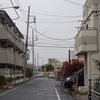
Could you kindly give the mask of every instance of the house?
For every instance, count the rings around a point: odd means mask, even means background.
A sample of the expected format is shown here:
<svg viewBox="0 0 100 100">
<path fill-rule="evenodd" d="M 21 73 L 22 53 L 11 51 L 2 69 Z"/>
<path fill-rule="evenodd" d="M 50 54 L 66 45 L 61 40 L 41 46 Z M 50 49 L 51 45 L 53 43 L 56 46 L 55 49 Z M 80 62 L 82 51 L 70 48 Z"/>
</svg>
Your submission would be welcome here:
<svg viewBox="0 0 100 100">
<path fill-rule="evenodd" d="M 15 24 L 11 19 L 7 13 L 5 12 L 7 11 L 1 10 L 0 11 L 0 74 L 2 74 L 6 76 L 6 77 L 9 76 L 16 78 L 14 77 L 19 76 L 23 76 L 23 73 L 21 69 L 24 67 L 25 55 L 24 56 L 25 50 L 25 46 L 23 40 L 24 38 L 22 34 L 19 30 Z"/>
<path fill-rule="evenodd" d="M 63 63 L 55 59 L 48 59 L 48 63 L 54 66 L 55 72 L 60 72 L 62 68 Z"/>
<path fill-rule="evenodd" d="M 95 64 L 93 60 L 94 59 L 98 59 L 96 60 L 100 59 L 100 0 L 86 0 L 86 1 L 83 7 L 83 20 L 81 25 L 78 29 L 78 33 L 75 37 L 75 55 L 84 57 L 84 68 L 85 86 L 88 86 L 89 85 L 88 82 L 89 79 L 94 79 L 100 75 L 100 71 L 97 70 L 95 66 Z"/>
</svg>

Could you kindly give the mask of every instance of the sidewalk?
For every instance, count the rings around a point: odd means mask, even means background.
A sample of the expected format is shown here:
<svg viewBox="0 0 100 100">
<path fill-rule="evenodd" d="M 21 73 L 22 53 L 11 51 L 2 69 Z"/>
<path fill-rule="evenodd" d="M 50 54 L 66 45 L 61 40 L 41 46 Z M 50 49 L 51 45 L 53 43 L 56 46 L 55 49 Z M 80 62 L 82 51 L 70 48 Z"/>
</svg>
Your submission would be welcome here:
<svg viewBox="0 0 100 100">
<path fill-rule="evenodd" d="M 76 100 L 88 100 L 88 96 L 86 95 L 79 95 L 75 96 Z"/>
<path fill-rule="evenodd" d="M 22 82 L 14 84 L 15 85 L 8 86 L 2 89 L 0 89 L 0 91 L 3 91 L 11 88 L 17 86 L 24 84 L 36 78 L 34 77 L 29 78 L 26 82 Z"/>
<path fill-rule="evenodd" d="M 67 93 L 70 99 L 71 100 L 73 99 L 71 98 L 75 98 L 75 100 L 88 100 L 88 95 L 76 95 L 75 97 L 68 89 L 64 89 L 63 84 L 61 82 L 60 84 L 65 92 Z M 69 93 L 67 92 L 69 91 Z"/>
</svg>

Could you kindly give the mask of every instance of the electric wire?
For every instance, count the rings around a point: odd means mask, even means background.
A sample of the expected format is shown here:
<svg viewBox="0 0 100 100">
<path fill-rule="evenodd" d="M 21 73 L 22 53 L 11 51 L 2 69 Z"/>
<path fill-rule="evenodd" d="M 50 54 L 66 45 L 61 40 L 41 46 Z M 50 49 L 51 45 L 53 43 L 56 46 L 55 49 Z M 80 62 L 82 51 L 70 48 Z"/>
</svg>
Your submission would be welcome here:
<svg viewBox="0 0 100 100">
<path fill-rule="evenodd" d="M 41 33 L 35 29 L 30 25 L 28 26 L 31 28 L 39 34 L 47 38 L 55 40 L 71 40 L 75 38 L 63 39 L 59 39 L 50 37 L 45 35 Z M 26 24 L 28 23 L 26 22 L 25 22 Z"/>
<path fill-rule="evenodd" d="M 65 1 L 73 4 L 78 5 L 83 7 L 84 5 L 78 3 L 68 0 L 63 0 Z"/>
<path fill-rule="evenodd" d="M 40 21 L 42 22 L 37 21 L 37 23 L 39 23 L 48 24 L 46 23 L 50 24 L 54 23 L 55 24 L 61 23 L 59 24 L 68 23 L 80 23 L 77 21 L 57 21 L 59 22 L 55 21 L 48 21 L 50 22 L 44 21 L 46 22 Z"/>
<path fill-rule="evenodd" d="M 89 6 L 88 6 L 77 3 L 70 0 L 63 0 L 65 1 L 76 5 L 89 8 L 94 8 Z"/>
<path fill-rule="evenodd" d="M 74 23 L 80 23 L 82 22 L 74 21 L 60 21 L 56 22 L 58 21 L 54 22 L 56 21 L 43 22 L 38 22 L 37 20 L 37 24 L 61 24 Z M 25 20 L 22 20 L 18 19 L 18 21 L 24 21 L 25 23 Z"/>
<path fill-rule="evenodd" d="M 54 45 L 59 46 L 70 45 L 74 46 L 74 44 L 66 44 L 68 43 L 64 44 L 63 43 L 61 44 L 49 44 L 45 43 L 47 44 L 43 43 L 35 43 L 35 45 L 41 45 L 41 44 L 45 46 L 45 45 L 49 45 L 47 46 L 51 45 L 56 46 Z"/>
<path fill-rule="evenodd" d="M 71 16 L 67 16 L 57 15 L 48 14 L 35 12 L 31 12 L 31 13 L 35 13 L 40 15 L 51 16 L 57 17 L 68 18 L 73 18 L 82 17 L 82 15 L 78 15 L 74 16 L 76 15 Z M 18 10 L 21 11 L 22 14 L 25 18 L 26 20 L 27 16 L 26 12 L 27 12 L 29 11 L 25 11 L 22 7 L 20 3 L 17 3 L 18 0 L 15 0 L 16 4 L 21 6 L 20 7 Z M 43 19 L 38 19 L 41 20 L 45 20 Z M 48 20 L 52 20 L 54 19 L 50 19 Z M 49 19 L 44 19 L 47 20 Z M 1 5 L 3 5 L 2 3 Z M 7 6 L 7 5 L 6 4 L 6 6 Z M 23 12 L 24 12 L 24 13 L 23 14 Z"/>
<path fill-rule="evenodd" d="M 59 46 L 43 46 L 35 45 L 35 47 L 46 47 L 57 48 L 73 48 L 75 47 L 71 47 Z"/>
<path fill-rule="evenodd" d="M 70 16 L 65 16 L 59 15 L 47 14 L 35 12 L 30 12 L 31 13 L 42 15 L 55 17 L 62 17 L 71 18 L 75 17 L 73 18 L 77 17 L 81 17 L 83 15 L 79 15 L 75 16 L 76 15 Z M 28 11 L 27 11 L 20 9 L 18 9 L 25 12 L 29 12 Z"/>
<path fill-rule="evenodd" d="M 11 3 L 13 7 L 15 12 L 16 12 L 16 13 L 18 17 L 14 19 L 11 20 L 15 20 L 19 18 L 20 18 L 20 17 L 15 8 L 14 8 L 14 4 L 13 4 L 12 0 L 10 0 Z"/>
<path fill-rule="evenodd" d="M 25 19 L 27 19 L 27 15 L 26 12 L 21 11 L 19 10 Z M 20 7 L 23 11 L 23 8 L 18 0 L 14 0 L 17 5 L 20 5 Z"/>
</svg>

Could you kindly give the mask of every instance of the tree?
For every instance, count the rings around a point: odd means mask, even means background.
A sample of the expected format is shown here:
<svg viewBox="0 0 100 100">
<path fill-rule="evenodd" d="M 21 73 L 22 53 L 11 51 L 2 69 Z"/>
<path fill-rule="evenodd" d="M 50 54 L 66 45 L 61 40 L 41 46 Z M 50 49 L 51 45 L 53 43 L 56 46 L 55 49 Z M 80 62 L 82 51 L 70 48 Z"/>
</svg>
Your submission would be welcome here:
<svg viewBox="0 0 100 100">
<path fill-rule="evenodd" d="M 100 72 L 100 59 L 98 60 L 93 59 L 94 63 L 95 62 L 96 67 Z"/>
<path fill-rule="evenodd" d="M 49 64 L 49 65 L 46 66 L 46 70 L 47 72 L 51 70 L 54 70 L 54 66 Z"/>
<path fill-rule="evenodd" d="M 62 68 L 63 66 L 62 71 L 62 78 L 64 79 L 69 76 L 73 75 L 74 73 L 78 71 L 84 67 L 84 62 L 82 61 L 74 61 L 71 63 L 70 63 L 66 61 L 66 63 L 65 61 L 63 65 Z"/>
<path fill-rule="evenodd" d="M 71 73 L 73 74 L 78 71 L 84 67 L 84 62 L 82 61 L 75 61 L 73 62 L 72 62 L 70 70 Z"/>
<path fill-rule="evenodd" d="M 33 68 L 28 68 L 27 66 L 26 71 L 26 76 L 29 77 L 33 76 Z"/>
<path fill-rule="evenodd" d="M 70 67 L 70 63 L 66 61 L 65 63 L 64 61 L 62 68 L 63 66 L 62 71 L 62 79 L 64 79 L 70 75 L 69 73 Z"/>
<path fill-rule="evenodd" d="M 3 88 L 4 85 L 6 85 L 6 79 L 4 75 L 0 75 L 0 88 Z"/>
</svg>

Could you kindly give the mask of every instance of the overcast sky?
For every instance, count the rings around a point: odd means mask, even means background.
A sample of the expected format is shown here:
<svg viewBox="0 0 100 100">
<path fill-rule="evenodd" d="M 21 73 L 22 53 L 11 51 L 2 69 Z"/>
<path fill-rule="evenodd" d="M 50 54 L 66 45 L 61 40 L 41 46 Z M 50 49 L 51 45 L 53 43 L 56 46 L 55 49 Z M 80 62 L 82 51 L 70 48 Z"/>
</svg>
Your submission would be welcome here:
<svg viewBox="0 0 100 100">
<path fill-rule="evenodd" d="M 82 10 L 84 4 L 86 0 L 13 0 L 12 1 L 15 6 L 19 6 L 21 7 L 17 10 L 16 10 L 20 18 L 16 20 L 12 20 L 16 23 L 17 26 L 24 36 L 26 35 L 26 26 L 27 28 L 25 21 L 27 21 L 27 16 L 28 6 L 30 6 L 30 13 L 31 17 L 30 18 L 30 22 L 34 21 L 32 16 L 36 16 L 36 30 L 39 32 L 34 33 L 35 39 L 34 39 L 35 41 L 37 36 L 38 38 L 38 40 L 33 42 L 35 42 L 35 50 L 36 60 L 37 58 L 37 53 L 38 55 L 38 64 L 40 65 L 48 63 L 48 59 L 50 58 L 54 58 L 62 62 L 67 60 L 68 58 L 68 51 L 69 49 L 73 51 L 74 49 L 74 39 L 72 39 L 76 36 L 77 32 L 77 28 L 74 27 L 79 27 L 81 23 L 77 21 L 82 20 L 83 8 Z M 12 6 L 11 1 L 11 0 L 0 0 L 0 2 L 1 8 L 10 7 Z M 13 19 L 17 18 L 17 14 L 15 12 L 12 8 L 8 8 L 10 9 L 5 9 L 11 18 Z M 33 29 L 29 28 L 29 43 L 32 44 L 31 42 L 32 40 L 32 30 Z M 27 62 L 32 63 L 32 48 L 31 46 L 29 47 L 30 53 L 30 60 Z M 30 24 L 34 29 L 35 27 L 35 23 L 30 23 Z"/>
</svg>

